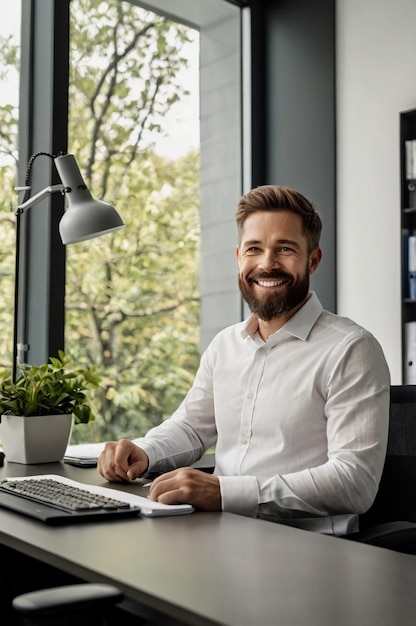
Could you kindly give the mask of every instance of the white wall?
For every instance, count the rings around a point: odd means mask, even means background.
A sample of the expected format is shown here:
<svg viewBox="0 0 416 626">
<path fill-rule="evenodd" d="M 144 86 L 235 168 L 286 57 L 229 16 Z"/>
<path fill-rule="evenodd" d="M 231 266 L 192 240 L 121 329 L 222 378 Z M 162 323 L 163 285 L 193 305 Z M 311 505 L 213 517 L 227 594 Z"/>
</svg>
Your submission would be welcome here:
<svg viewBox="0 0 416 626">
<path fill-rule="evenodd" d="M 373 332 L 383 347 L 389 364 L 393 384 L 401 384 L 401 360 L 400 173 L 399 148 L 399 112 L 416 107 L 416 0 L 337 0 L 337 188 L 337 263 L 338 313 L 350 317 Z"/>
</svg>

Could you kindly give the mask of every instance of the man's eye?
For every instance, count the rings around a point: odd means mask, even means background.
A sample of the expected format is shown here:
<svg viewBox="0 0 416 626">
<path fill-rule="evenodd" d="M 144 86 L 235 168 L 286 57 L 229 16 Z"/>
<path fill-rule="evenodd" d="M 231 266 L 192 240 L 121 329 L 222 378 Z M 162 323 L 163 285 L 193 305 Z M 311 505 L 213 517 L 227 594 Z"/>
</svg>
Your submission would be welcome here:
<svg viewBox="0 0 416 626">
<path fill-rule="evenodd" d="M 246 249 L 246 254 L 254 254 L 258 252 L 259 252 L 260 249 L 258 247 L 254 246 L 250 247 L 251 248 Z"/>
<path fill-rule="evenodd" d="M 289 253 L 293 252 L 293 249 L 289 247 L 285 246 L 282 246 L 279 250 L 280 252 L 285 253 Z"/>
</svg>

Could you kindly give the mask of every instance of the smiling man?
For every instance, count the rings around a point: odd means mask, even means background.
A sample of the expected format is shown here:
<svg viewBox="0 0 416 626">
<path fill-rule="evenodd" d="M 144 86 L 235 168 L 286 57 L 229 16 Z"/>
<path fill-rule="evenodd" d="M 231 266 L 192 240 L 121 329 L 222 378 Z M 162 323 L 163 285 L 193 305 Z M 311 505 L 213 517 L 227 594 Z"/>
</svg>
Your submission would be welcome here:
<svg viewBox="0 0 416 626">
<path fill-rule="evenodd" d="M 262 336 L 264 332 L 271 334 L 284 325 L 306 301 L 309 296 L 309 277 L 318 267 L 322 255 L 319 245 L 309 242 L 303 232 L 301 215 L 287 210 L 264 213 L 256 211 L 248 215 L 241 224 L 237 252 L 237 259 L 239 267 L 239 287 L 244 298 L 259 321 L 259 329 Z"/>
<path fill-rule="evenodd" d="M 107 480 L 118 481 L 132 480 L 149 472 L 161 472 L 150 487 L 149 498 L 166 503 L 189 503 L 201 510 L 220 510 L 294 524 L 307 517 L 317 522 L 331 518 L 330 528 L 339 535 L 357 529 L 349 523 L 369 508 L 377 492 L 387 445 L 390 379 L 382 348 L 370 333 L 350 320 L 324 310 L 315 293 L 309 291 L 309 276 L 318 269 L 322 254 L 319 244 L 322 222 L 312 204 L 299 192 L 285 187 L 268 185 L 256 188 L 241 198 L 236 215 L 238 231 L 237 263 L 240 290 L 251 311 L 249 319 L 221 331 L 204 353 L 192 387 L 174 415 L 140 439 L 107 443 L 98 463 L 98 470 Z M 216 467 L 213 475 L 189 467 L 216 443 Z M 328 524 L 315 523 L 314 528 L 328 532 Z M 333 525 L 336 518 L 343 523 L 337 528 Z"/>
</svg>

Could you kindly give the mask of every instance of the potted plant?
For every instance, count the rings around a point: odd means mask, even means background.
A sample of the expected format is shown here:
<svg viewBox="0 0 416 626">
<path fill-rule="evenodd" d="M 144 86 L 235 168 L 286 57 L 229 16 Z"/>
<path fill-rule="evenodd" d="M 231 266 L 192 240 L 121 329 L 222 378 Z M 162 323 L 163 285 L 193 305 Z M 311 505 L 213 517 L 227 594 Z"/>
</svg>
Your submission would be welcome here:
<svg viewBox="0 0 416 626">
<path fill-rule="evenodd" d="M 49 362 L 38 366 L 24 365 L 20 367 L 21 373 L 17 381 L 13 381 L 11 375 L 5 375 L 0 382 L 0 438 L 8 461 L 23 463 L 41 463 L 58 461 L 62 459 L 69 441 L 73 423 L 87 423 L 95 418 L 87 392 L 98 385 L 99 381 L 92 367 L 85 368 L 74 364 L 61 350 L 58 357 L 50 357 Z"/>
</svg>

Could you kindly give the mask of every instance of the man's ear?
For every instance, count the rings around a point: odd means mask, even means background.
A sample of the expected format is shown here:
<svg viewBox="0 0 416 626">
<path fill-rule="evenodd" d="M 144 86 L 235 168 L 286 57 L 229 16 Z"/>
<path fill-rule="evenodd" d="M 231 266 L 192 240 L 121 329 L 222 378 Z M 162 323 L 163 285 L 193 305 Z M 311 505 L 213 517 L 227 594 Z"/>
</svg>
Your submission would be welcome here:
<svg viewBox="0 0 416 626">
<path fill-rule="evenodd" d="M 237 245 L 235 251 L 237 262 L 239 265 L 240 257 L 240 249 L 239 245 Z"/>
<path fill-rule="evenodd" d="M 320 247 L 318 247 L 313 250 L 309 256 L 309 274 L 313 274 L 315 272 L 319 265 L 322 258 L 322 251 Z"/>
</svg>

